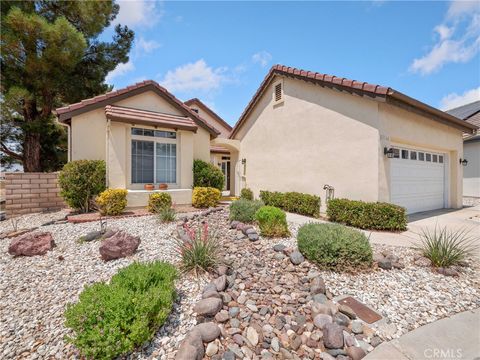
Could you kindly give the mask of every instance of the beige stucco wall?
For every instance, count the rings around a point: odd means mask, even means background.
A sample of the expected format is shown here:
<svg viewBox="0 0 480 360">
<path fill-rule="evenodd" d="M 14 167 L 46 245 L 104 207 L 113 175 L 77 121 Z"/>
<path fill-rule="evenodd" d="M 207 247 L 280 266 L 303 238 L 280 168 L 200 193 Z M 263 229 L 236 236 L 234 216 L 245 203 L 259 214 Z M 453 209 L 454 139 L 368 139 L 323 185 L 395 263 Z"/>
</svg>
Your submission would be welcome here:
<svg viewBox="0 0 480 360">
<path fill-rule="evenodd" d="M 463 169 L 464 174 L 463 179 L 463 195 L 471 197 L 480 197 L 480 138 L 478 140 L 464 143 L 464 158 L 468 160 L 468 164 Z"/>
<path fill-rule="evenodd" d="M 230 129 L 226 127 L 223 123 L 219 122 L 216 118 L 212 117 L 208 112 L 204 111 L 202 107 L 195 104 L 192 104 L 190 108 L 198 110 L 198 114 L 211 125 L 221 133 L 219 136 L 221 138 L 226 138 L 228 137 L 230 133 Z"/>
<path fill-rule="evenodd" d="M 462 153 L 462 137 L 460 131 L 410 112 L 382 103 L 343 93 L 306 82 L 283 77 L 284 101 L 276 106 L 273 101 L 273 84 L 281 78 L 277 77 L 267 90 L 235 137 L 241 141 L 240 159 L 247 159 L 245 182 L 258 196 L 259 190 L 297 191 L 321 195 L 323 206 L 325 201 L 324 185 L 329 184 L 335 188 L 335 196 L 368 201 L 390 201 L 389 159 L 383 155 L 383 147 L 392 144 L 405 144 L 445 152 L 453 160 L 449 162 L 450 172 L 449 207 L 461 207 L 462 170 L 458 165 L 458 158 Z"/>
<path fill-rule="evenodd" d="M 72 118 L 71 132 L 72 136 L 71 143 L 72 160 L 87 159 L 98 159 L 107 160 L 107 170 L 108 186 L 112 188 L 143 189 L 143 184 L 131 184 L 131 130 L 132 125 L 113 121 L 107 121 L 103 107 Z M 174 202 L 182 204 L 191 202 L 191 188 L 193 184 L 193 160 L 198 158 L 209 162 L 210 154 L 210 134 L 204 129 L 199 127 L 196 133 L 188 131 L 177 131 L 177 184 L 171 185 L 170 189 L 187 189 L 188 191 L 177 191 L 172 193 L 175 197 Z M 114 104 L 117 105 L 178 115 L 185 115 L 163 98 L 152 92 L 146 92 L 120 101 Z M 137 206 L 148 197 L 143 191 L 128 196 L 129 206 Z M 155 129 L 171 131 L 171 129 L 157 128 Z M 142 128 L 155 128 L 141 125 Z"/>
</svg>

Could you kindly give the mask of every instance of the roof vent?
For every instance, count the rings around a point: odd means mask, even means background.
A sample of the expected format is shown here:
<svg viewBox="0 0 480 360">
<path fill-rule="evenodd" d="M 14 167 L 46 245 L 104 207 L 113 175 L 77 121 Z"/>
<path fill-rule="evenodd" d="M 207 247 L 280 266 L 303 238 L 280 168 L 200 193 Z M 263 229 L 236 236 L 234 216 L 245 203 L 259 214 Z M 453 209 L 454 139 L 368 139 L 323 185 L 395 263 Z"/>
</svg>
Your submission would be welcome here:
<svg viewBox="0 0 480 360">
<path fill-rule="evenodd" d="M 282 100 L 282 83 L 280 82 L 276 84 L 274 88 L 275 94 L 274 92 L 275 102 L 278 102 Z"/>
</svg>

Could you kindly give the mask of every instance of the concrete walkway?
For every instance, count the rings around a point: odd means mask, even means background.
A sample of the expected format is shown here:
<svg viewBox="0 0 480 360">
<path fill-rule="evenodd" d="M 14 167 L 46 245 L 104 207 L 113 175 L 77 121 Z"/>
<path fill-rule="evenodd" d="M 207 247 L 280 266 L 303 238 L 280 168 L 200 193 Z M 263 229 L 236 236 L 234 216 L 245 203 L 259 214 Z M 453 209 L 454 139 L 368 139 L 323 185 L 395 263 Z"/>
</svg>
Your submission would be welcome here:
<svg viewBox="0 0 480 360">
<path fill-rule="evenodd" d="M 467 359 L 469 360 L 480 359 L 480 308 L 475 310 L 461 313 L 426 325 L 416 329 L 404 335 L 398 339 L 383 343 L 366 356 L 363 360 L 410 360 L 435 359 L 450 360 Z"/>
<path fill-rule="evenodd" d="M 408 221 L 408 227 L 407 231 L 398 233 L 375 231 L 362 230 L 370 240 L 370 242 L 375 243 L 397 246 L 412 246 L 417 245 L 420 241 L 420 235 L 423 229 L 433 230 L 436 226 L 441 227 L 447 226 L 450 229 L 465 229 L 470 230 L 470 235 L 475 236 L 478 245 L 480 246 L 480 205 L 473 207 L 466 207 L 462 209 L 446 209 L 414 214 L 409 216 Z M 297 214 L 287 213 L 287 221 L 302 225 L 309 222 L 316 222 L 323 223 L 326 221 L 311 218 Z M 480 250 L 476 253 L 480 258 Z"/>
</svg>

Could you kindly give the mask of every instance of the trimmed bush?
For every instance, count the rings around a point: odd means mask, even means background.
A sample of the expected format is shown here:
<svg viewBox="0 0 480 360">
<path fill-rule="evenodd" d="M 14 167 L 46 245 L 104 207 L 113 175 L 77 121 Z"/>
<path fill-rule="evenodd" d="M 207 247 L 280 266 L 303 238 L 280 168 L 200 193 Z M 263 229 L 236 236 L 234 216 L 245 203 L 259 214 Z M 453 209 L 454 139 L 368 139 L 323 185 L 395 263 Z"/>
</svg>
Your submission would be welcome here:
<svg viewBox="0 0 480 360">
<path fill-rule="evenodd" d="M 101 214 L 102 215 L 120 215 L 123 211 L 127 205 L 127 196 L 128 192 L 124 189 L 107 189 L 100 194 L 95 200 Z"/>
<path fill-rule="evenodd" d="M 323 269 L 340 270 L 347 270 L 364 269 L 372 266 L 372 250 L 367 237 L 360 231 L 337 224 L 326 224 L 310 223 L 300 227 L 297 236 L 298 247 L 301 253 L 308 259 Z"/>
<path fill-rule="evenodd" d="M 149 199 L 147 208 L 149 212 L 152 212 L 157 213 L 161 211 L 166 208 L 171 208 L 172 204 L 172 200 L 170 194 L 166 192 L 156 192 L 149 195 Z"/>
<path fill-rule="evenodd" d="M 260 193 L 260 197 L 266 205 L 278 207 L 286 211 L 308 216 L 319 217 L 321 200 L 319 196 L 296 192 L 288 192 L 284 193 L 278 192 L 273 192 L 262 190 Z"/>
<path fill-rule="evenodd" d="M 224 184 L 224 175 L 220 168 L 210 163 L 198 159 L 194 160 L 193 171 L 193 177 L 194 187 L 210 187 L 215 188 L 222 191 Z"/>
<path fill-rule="evenodd" d="M 136 262 L 120 270 L 117 274 L 113 276 L 109 284 L 102 282 L 86 286 L 80 295 L 78 303 L 74 304 L 68 304 L 65 313 L 66 320 L 65 325 L 73 330 L 74 336 L 66 339 L 77 347 L 85 358 L 100 359 L 111 359 L 131 351 L 147 341 L 151 340 L 158 329 L 166 320 L 171 311 L 175 297 L 174 281 L 177 275 L 175 267 L 167 263 L 157 261 L 150 263 L 140 263 Z"/>
<path fill-rule="evenodd" d="M 230 220 L 234 220 L 246 223 L 250 223 L 255 221 L 255 213 L 265 204 L 259 200 L 255 201 L 243 199 L 238 199 L 240 200 L 235 201 L 230 204 Z"/>
<path fill-rule="evenodd" d="M 196 187 L 193 189 L 192 200 L 192 204 L 194 207 L 201 208 L 215 207 L 219 202 L 221 197 L 221 193 L 218 189 L 210 187 Z"/>
<path fill-rule="evenodd" d="M 333 199 L 328 201 L 327 214 L 331 221 L 363 229 L 398 231 L 406 230 L 407 226 L 407 218 L 405 208 L 393 204 L 376 202 L 367 202 L 344 199 Z"/>
<path fill-rule="evenodd" d="M 286 213 L 282 210 L 278 208 L 271 206 L 263 206 L 256 212 L 255 217 L 259 225 L 262 236 L 269 237 L 285 237 L 290 235 L 290 234 L 286 220 Z"/>
<path fill-rule="evenodd" d="M 91 210 L 95 197 L 105 190 L 106 186 L 106 168 L 104 160 L 77 160 L 68 162 L 59 173 L 59 184 L 61 188 L 61 195 L 67 204 L 72 208 L 81 212 L 88 212 Z"/>
<path fill-rule="evenodd" d="M 254 200 L 254 196 L 252 190 L 248 188 L 244 188 L 241 190 L 240 197 L 241 199 L 250 200 Z"/>
</svg>

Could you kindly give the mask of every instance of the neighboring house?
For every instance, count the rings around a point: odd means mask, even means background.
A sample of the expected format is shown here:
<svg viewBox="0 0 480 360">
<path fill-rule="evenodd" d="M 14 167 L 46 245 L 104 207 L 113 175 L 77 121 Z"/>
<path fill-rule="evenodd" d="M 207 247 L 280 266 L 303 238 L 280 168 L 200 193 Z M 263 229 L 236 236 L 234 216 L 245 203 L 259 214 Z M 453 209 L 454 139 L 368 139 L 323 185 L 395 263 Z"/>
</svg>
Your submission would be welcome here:
<svg viewBox="0 0 480 360">
<path fill-rule="evenodd" d="M 189 107 L 208 123 L 215 127 L 220 133 L 217 138 L 228 138 L 232 129 L 233 128 L 211 109 L 197 98 L 193 98 L 184 102 Z M 234 169 L 231 165 L 232 157 L 231 151 L 227 148 L 223 146 L 219 146 L 211 145 L 210 150 L 210 162 L 220 168 L 224 174 L 225 178 L 225 183 L 224 190 L 229 191 L 233 189 Z"/>
<path fill-rule="evenodd" d="M 107 172 L 107 187 L 128 189 L 128 207 L 145 206 L 150 191 L 144 190 L 144 184 L 153 182 L 157 187 L 161 183 L 167 183 L 174 202 L 178 204 L 191 204 L 193 177 L 192 167 L 194 158 L 210 162 L 210 141 L 220 135 L 220 131 L 208 123 L 196 112 L 175 97 L 154 81 L 146 81 L 74 104 L 56 110 L 59 122 L 68 126 L 69 160 L 90 159 L 106 160 Z"/>
<path fill-rule="evenodd" d="M 260 190 L 295 191 L 321 195 L 324 207 L 325 200 L 323 187 L 327 184 L 335 188 L 335 197 L 373 201 L 391 202 L 406 207 L 408 213 L 424 211 L 441 208 L 460 208 L 462 204 L 462 189 L 463 167 L 459 162 L 463 157 L 463 132 L 473 134 L 477 127 L 390 88 L 284 66 L 276 65 L 269 72 L 231 132 L 230 139 L 239 141 L 242 177 L 242 183 L 235 190 L 248 185 L 258 197 Z"/>
<path fill-rule="evenodd" d="M 466 197 L 471 197 L 480 198 L 480 133 L 477 131 L 476 135 L 468 134 L 464 134 L 463 147 L 463 157 L 468 161 L 463 172 L 463 195 Z M 446 111 L 448 113 L 473 125 L 480 127 L 480 100 Z"/>
</svg>

